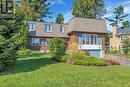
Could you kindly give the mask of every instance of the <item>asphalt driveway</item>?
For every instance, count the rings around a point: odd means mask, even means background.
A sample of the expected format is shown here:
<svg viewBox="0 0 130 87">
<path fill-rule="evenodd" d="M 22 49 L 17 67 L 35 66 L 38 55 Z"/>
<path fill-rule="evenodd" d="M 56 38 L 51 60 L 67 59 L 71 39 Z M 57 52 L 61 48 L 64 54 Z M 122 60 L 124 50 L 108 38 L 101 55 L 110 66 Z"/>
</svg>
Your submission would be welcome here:
<svg viewBox="0 0 130 87">
<path fill-rule="evenodd" d="M 130 58 L 126 58 L 122 56 L 109 55 L 105 55 L 105 58 L 111 58 L 117 61 L 123 66 L 125 66 L 130 67 Z"/>
</svg>

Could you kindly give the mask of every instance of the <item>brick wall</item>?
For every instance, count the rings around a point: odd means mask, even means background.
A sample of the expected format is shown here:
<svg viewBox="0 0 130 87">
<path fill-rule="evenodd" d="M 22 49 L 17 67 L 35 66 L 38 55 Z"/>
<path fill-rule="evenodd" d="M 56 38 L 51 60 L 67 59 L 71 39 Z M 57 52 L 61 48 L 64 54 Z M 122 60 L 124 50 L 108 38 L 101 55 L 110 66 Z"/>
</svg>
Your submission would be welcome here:
<svg viewBox="0 0 130 87">
<path fill-rule="evenodd" d="M 42 51 L 43 50 L 48 50 L 48 46 L 45 46 L 44 44 L 44 40 L 45 38 L 49 39 L 53 39 L 49 37 L 29 37 L 32 38 L 40 38 L 42 40 L 41 45 L 42 46 L 37 46 L 29 45 L 29 49 L 34 50 Z M 65 40 L 67 44 L 67 49 L 69 45 L 68 46 L 69 42 L 69 39 L 67 38 L 62 38 L 65 39 Z"/>
</svg>

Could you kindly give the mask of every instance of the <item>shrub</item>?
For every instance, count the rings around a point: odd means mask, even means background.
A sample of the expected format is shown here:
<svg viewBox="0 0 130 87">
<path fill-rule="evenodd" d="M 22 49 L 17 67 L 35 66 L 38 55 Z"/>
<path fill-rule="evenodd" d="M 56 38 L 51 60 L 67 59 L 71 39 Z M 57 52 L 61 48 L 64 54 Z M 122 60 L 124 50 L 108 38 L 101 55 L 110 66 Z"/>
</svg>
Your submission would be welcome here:
<svg viewBox="0 0 130 87">
<path fill-rule="evenodd" d="M 104 60 L 96 58 L 97 57 L 89 56 L 83 56 L 85 57 L 75 60 L 74 63 L 75 65 L 79 65 L 92 66 L 106 66 L 107 64 Z"/>
<path fill-rule="evenodd" d="M 76 50 L 78 51 L 73 51 L 69 56 L 67 63 L 73 63 L 75 60 L 83 58 L 83 57 L 89 55 L 87 56 L 91 55 L 85 52 L 86 51 L 82 51 Z"/>
<path fill-rule="evenodd" d="M 20 55 L 27 55 L 32 53 L 32 51 L 28 49 L 20 49 L 22 50 L 18 50 L 17 53 Z"/>
<path fill-rule="evenodd" d="M 121 53 L 117 50 L 107 50 L 106 53 L 109 54 L 115 54 L 116 55 Z"/>
<path fill-rule="evenodd" d="M 111 58 L 106 58 L 105 60 L 108 64 L 113 65 L 120 65 L 119 61 L 115 60 Z"/>
<path fill-rule="evenodd" d="M 69 56 L 67 55 L 63 55 L 65 56 L 61 56 L 60 61 L 61 62 L 62 62 L 66 63 L 68 59 Z"/>
<path fill-rule="evenodd" d="M 53 59 L 59 61 L 60 61 L 61 55 L 62 57 L 65 53 L 66 49 L 66 44 L 64 40 L 59 38 L 53 38 L 55 39 L 51 39 L 49 42 L 49 51 L 52 56 Z"/>
<path fill-rule="evenodd" d="M 130 49 L 130 41 L 128 36 L 126 35 L 122 45 L 122 52 L 126 55 L 129 53 Z"/>
<path fill-rule="evenodd" d="M 90 56 L 90 53 L 86 51 L 85 50 L 85 54 L 88 56 Z"/>
</svg>

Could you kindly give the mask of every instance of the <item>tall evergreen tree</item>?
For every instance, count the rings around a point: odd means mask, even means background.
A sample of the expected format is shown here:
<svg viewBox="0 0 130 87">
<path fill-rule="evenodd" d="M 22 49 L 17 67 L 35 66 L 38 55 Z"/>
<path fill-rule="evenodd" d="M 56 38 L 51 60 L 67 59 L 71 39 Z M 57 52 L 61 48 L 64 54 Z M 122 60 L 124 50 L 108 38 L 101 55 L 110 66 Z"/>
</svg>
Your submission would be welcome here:
<svg viewBox="0 0 130 87">
<path fill-rule="evenodd" d="M 119 7 L 118 5 L 117 9 L 116 7 L 114 13 L 113 11 L 114 15 L 114 18 L 110 19 L 111 18 L 105 18 L 112 23 L 109 25 L 113 25 L 119 27 L 119 25 L 123 20 L 124 18 L 128 16 L 128 14 L 124 14 L 124 7 L 120 5 Z"/>
<path fill-rule="evenodd" d="M 94 18 L 101 19 L 105 11 L 104 8 L 104 4 L 103 0 L 76 0 L 78 1 L 74 2 L 73 6 L 73 10 L 72 14 L 77 17 L 90 18 Z"/>
<path fill-rule="evenodd" d="M 20 37 L 19 33 L 21 28 L 21 26 L 24 22 L 23 19 L 24 18 L 20 16 L 22 15 L 17 14 L 14 19 L 7 19 L 9 20 L 5 19 L 0 19 L 0 71 L 6 70 L 7 69 L 14 64 L 15 64 L 16 58 L 16 52 L 17 50 L 20 46 L 21 45 L 16 43 L 16 41 L 21 38 Z"/>
<path fill-rule="evenodd" d="M 58 14 L 55 22 L 61 24 L 65 23 L 64 22 L 64 16 L 62 14 Z"/>
<path fill-rule="evenodd" d="M 50 17 L 48 18 L 52 17 L 48 15 L 53 13 L 51 11 L 50 13 L 48 6 L 52 3 L 48 0 L 28 0 L 30 1 L 30 5 L 34 10 L 40 14 L 39 18 L 40 17 Z M 26 1 L 27 0 L 25 0 L 25 1 Z"/>
</svg>

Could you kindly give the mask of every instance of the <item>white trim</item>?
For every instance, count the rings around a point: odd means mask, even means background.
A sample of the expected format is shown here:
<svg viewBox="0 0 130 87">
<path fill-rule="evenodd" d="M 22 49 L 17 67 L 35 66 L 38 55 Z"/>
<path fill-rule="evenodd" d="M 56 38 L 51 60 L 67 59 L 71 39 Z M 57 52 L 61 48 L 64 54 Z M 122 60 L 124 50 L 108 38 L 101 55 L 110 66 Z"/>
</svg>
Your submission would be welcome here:
<svg viewBox="0 0 130 87">
<path fill-rule="evenodd" d="M 84 45 L 80 45 L 79 44 L 78 49 L 85 50 L 102 50 L 102 45 L 88 45 L 82 44 Z"/>
<path fill-rule="evenodd" d="M 83 50 L 99 50 L 100 52 L 100 58 L 103 58 L 105 54 L 104 50 L 102 50 L 102 45 L 80 45 L 79 44 L 78 49 Z"/>
<path fill-rule="evenodd" d="M 60 27 L 60 33 L 64 33 L 65 32 L 64 27 L 62 24 Z"/>
<path fill-rule="evenodd" d="M 36 27 L 37 26 L 33 23 L 29 23 L 29 31 L 35 31 Z"/>
<path fill-rule="evenodd" d="M 51 32 L 52 32 L 52 25 L 48 24 L 45 24 L 44 27 L 44 32 L 48 32 L 46 33 Z"/>
</svg>

